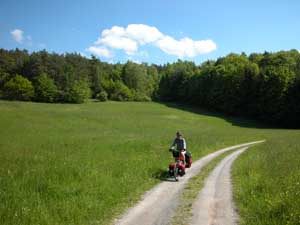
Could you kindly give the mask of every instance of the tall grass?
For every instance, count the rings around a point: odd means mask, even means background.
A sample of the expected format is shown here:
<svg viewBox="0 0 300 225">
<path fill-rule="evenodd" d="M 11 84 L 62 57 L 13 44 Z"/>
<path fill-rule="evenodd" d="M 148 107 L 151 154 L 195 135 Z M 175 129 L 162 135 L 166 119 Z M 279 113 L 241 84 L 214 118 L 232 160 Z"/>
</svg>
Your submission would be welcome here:
<svg viewBox="0 0 300 225">
<path fill-rule="evenodd" d="M 230 118 L 221 118 L 209 113 L 199 114 L 169 107 L 155 103 L 123 103 L 119 102 L 91 103 L 79 105 L 0 101 L 0 224 L 109 224 L 112 219 L 138 200 L 141 194 L 159 182 L 160 174 L 167 169 L 168 162 L 173 159 L 168 150 L 177 130 L 182 130 L 187 141 L 189 151 L 193 153 L 194 159 L 198 158 L 219 148 L 249 141 L 281 137 L 289 132 L 284 130 L 268 129 L 257 129 L 255 124 L 250 123 L 245 126 L 241 126 L 241 121 Z M 299 139 L 299 132 L 294 131 L 295 144 Z"/>
<path fill-rule="evenodd" d="M 287 131 L 278 136 L 270 137 L 265 144 L 258 145 L 241 156 L 235 163 L 233 172 L 235 201 L 237 202 L 241 218 L 241 224 L 250 225 L 278 225 L 289 224 L 293 225 L 300 224 L 300 146 L 299 131 Z"/>
</svg>

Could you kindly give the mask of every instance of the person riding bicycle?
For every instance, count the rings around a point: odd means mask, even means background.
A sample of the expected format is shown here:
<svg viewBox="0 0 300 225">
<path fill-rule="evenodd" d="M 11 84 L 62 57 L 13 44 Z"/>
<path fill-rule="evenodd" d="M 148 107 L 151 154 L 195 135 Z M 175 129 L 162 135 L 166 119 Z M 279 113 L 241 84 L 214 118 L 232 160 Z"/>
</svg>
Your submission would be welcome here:
<svg viewBox="0 0 300 225">
<path fill-rule="evenodd" d="M 177 131 L 176 134 L 176 138 L 174 140 L 172 145 L 170 149 L 174 149 L 176 145 L 176 150 L 180 152 L 183 157 L 183 162 L 185 163 L 186 146 L 186 142 L 184 138 L 183 137 L 182 133 L 179 131 Z"/>
</svg>

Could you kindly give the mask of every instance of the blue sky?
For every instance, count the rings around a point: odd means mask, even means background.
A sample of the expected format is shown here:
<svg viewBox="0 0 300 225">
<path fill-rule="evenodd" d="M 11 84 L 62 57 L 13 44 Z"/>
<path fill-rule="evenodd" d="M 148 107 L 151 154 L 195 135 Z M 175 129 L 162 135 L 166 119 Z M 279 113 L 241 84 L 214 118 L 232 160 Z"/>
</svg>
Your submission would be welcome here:
<svg viewBox="0 0 300 225">
<path fill-rule="evenodd" d="M 0 0 L 0 48 L 10 49 L 19 48 L 34 51 L 45 49 L 50 52 L 64 53 L 69 52 L 77 52 L 87 56 L 94 54 L 103 61 L 114 62 L 132 60 L 138 62 L 144 62 L 162 64 L 175 61 L 179 58 L 194 61 L 198 64 L 208 59 L 215 59 L 232 52 L 239 53 L 243 52 L 247 53 L 296 49 L 300 49 L 300 1 L 294 0 L 279 1 L 255 0 L 250 1 L 234 0 L 219 1 L 165 0 L 140 1 L 126 0 L 97 0 L 86 1 L 72 0 L 22 0 Z"/>
</svg>

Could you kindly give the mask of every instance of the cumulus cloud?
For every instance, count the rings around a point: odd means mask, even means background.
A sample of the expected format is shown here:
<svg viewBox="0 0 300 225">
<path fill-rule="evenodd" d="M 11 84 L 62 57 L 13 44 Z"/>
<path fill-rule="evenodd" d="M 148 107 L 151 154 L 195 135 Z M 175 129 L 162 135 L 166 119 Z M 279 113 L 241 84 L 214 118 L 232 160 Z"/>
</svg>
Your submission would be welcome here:
<svg viewBox="0 0 300 225">
<path fill-rule="evenodd" d="M 86 50 L 98 56 L 102 56 L 107 58 L 111 58 L 113 57 L 113 53 L 111 51 L 104 47 L 100 46 L 92 46 L 90 47 Z"/>
<path fill-rule="evenodd" d="M 111 54 L 108 54 L 109 50 L 106 48 L 124 50 L 127 55 L 134 55 L 138 53 L 138 47 L 147 44 L 157 47 L 166 53 L 170 55 L 174 55 L 180 58 L 187 57 L 193 57 L 197 56 L 201 54 L 206 54 L 216 49 L 216 44 L 211 40 L 193 40 L 187 37 L 177 40 L 170 36 L 164 34 L 159 31 L 156 27 L 143 24 L 130 24 L 126 27 L 114 26 L 110 29 L 106 29 L 102 31 L 101 35 L 98 39 L 94 44 L 94 46 L 89 47 L 88 51 L 95 53 L 100 52 L 100 48 L 102 53 L 96 54 L 105 57 L 111 57 Z"/>
<path fill-rule="evenodd" d="M 102 38 L 95 43 L 100 44 L 102 44 L 110 47 L 114 49 L 120 49 L 125 51 L 127 53 L 125 54 L 131 55 L 135 53 L 137 51 L 138 47 L 138 46 L 137 42 L 129 38 L 120 36 L 108 36 Z"/>
<path fill-rule="evenodd" d="M 188 57 L 194 57 L 201 54 L 206 54 L 216 49 L 216 44 L 211 40 L 207 40 L 195 41 L 189 38 L 183 38 L 178 41 L 173 38 L 169 36 L 166 36 L 156 42 L 156 46 L 160 48 L 163 51 L 168 54 L 178 56 L 179 58 Z"/>
<path fill-rule="evenodd" d="M 26 33 L 22 30 L 20 29 L 16 29 L 10 32 L 11 36 L 17 43 L 25 45 L 29 47 L 31 47 L 35 44 L 32 37 L 30 35 L 26 35 L 25 37 L 24 33 Z"/>
<path fill-rule="evenodd" d="M 156 27 L 144 25 L 145 24 L 130 24 L 126 29 L 126 35 L 130 38 L 137 41 L 138 42 L 143 45 L 143 44 L 150 43 L 154 42 L 158 40 L 164 36 Z"/>
<path fill-rule="evenodd" d="M 114 26 L 110 29 L 106 29 L 102 31 L 102 35 L 95 43 L 95 45 L 105 45 L 111 48 L 124 50 L 128 55 L 132 55 L 136 53 L 138 49 L 138 44 L 142 45 L 153 42 L 157 41 L 159 38 L 163 37 L 163 33 L 159 32 L 157 28 L 141 24 L 130 24 L 125 28 L 118 26 Z"/>
<path fill-rule="evenodd" d="M 22 43 L 23 39 L 24 39 L 23 34 L 24 32 L 23 31 L 19 29 L 16 29 L 12 31 L 11 32 L 12 37 L 16 42 L 21 43 Z"/>
</svg>

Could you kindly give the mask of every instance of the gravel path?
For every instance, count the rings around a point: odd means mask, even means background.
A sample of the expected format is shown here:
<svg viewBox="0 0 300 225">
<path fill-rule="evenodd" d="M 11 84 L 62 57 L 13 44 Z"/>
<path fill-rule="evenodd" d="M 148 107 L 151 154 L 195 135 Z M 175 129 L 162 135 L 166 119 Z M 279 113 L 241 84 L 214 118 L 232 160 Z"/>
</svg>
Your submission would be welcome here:
<svg viewBox="0 0 300 225">
<path fill-rule="evenodd" d="M 183 189 L 185 184 L 189 181 L 189 179 L 200 172 L 202 167 L 221 154 L 227 151 L 244 147 L 263 142 L 264 141 L 255 141 L 257 142 L 252 142 L 234 146 L 222 149 L 208 155 L 193 163 L 192 167 L 186 171 L 186 175 L 180 178 L 179 177 L 179 182 L 175 182 L 169 181 L 162 182 L 146 193 L 138 203 L 119 218 L 115 220 L 114 225 L 163 225 L 167 224 L 172 216 L 174 211 L 177 206 L 179 196 Z"/>
<path fill-rule="evenodd" d="M 191 225 L 233 225 L 237 224 L 238 218 L 232 197 L 231 181 L 230 174 L 231 166 L 234 160 L 243 152 L 248 148 L 246 147 L 239 150 L 237 150 L 222 160 L 205 181 L 205 185 L 193 205 L 193 216 L 191 221 Z"/>
</svg>

